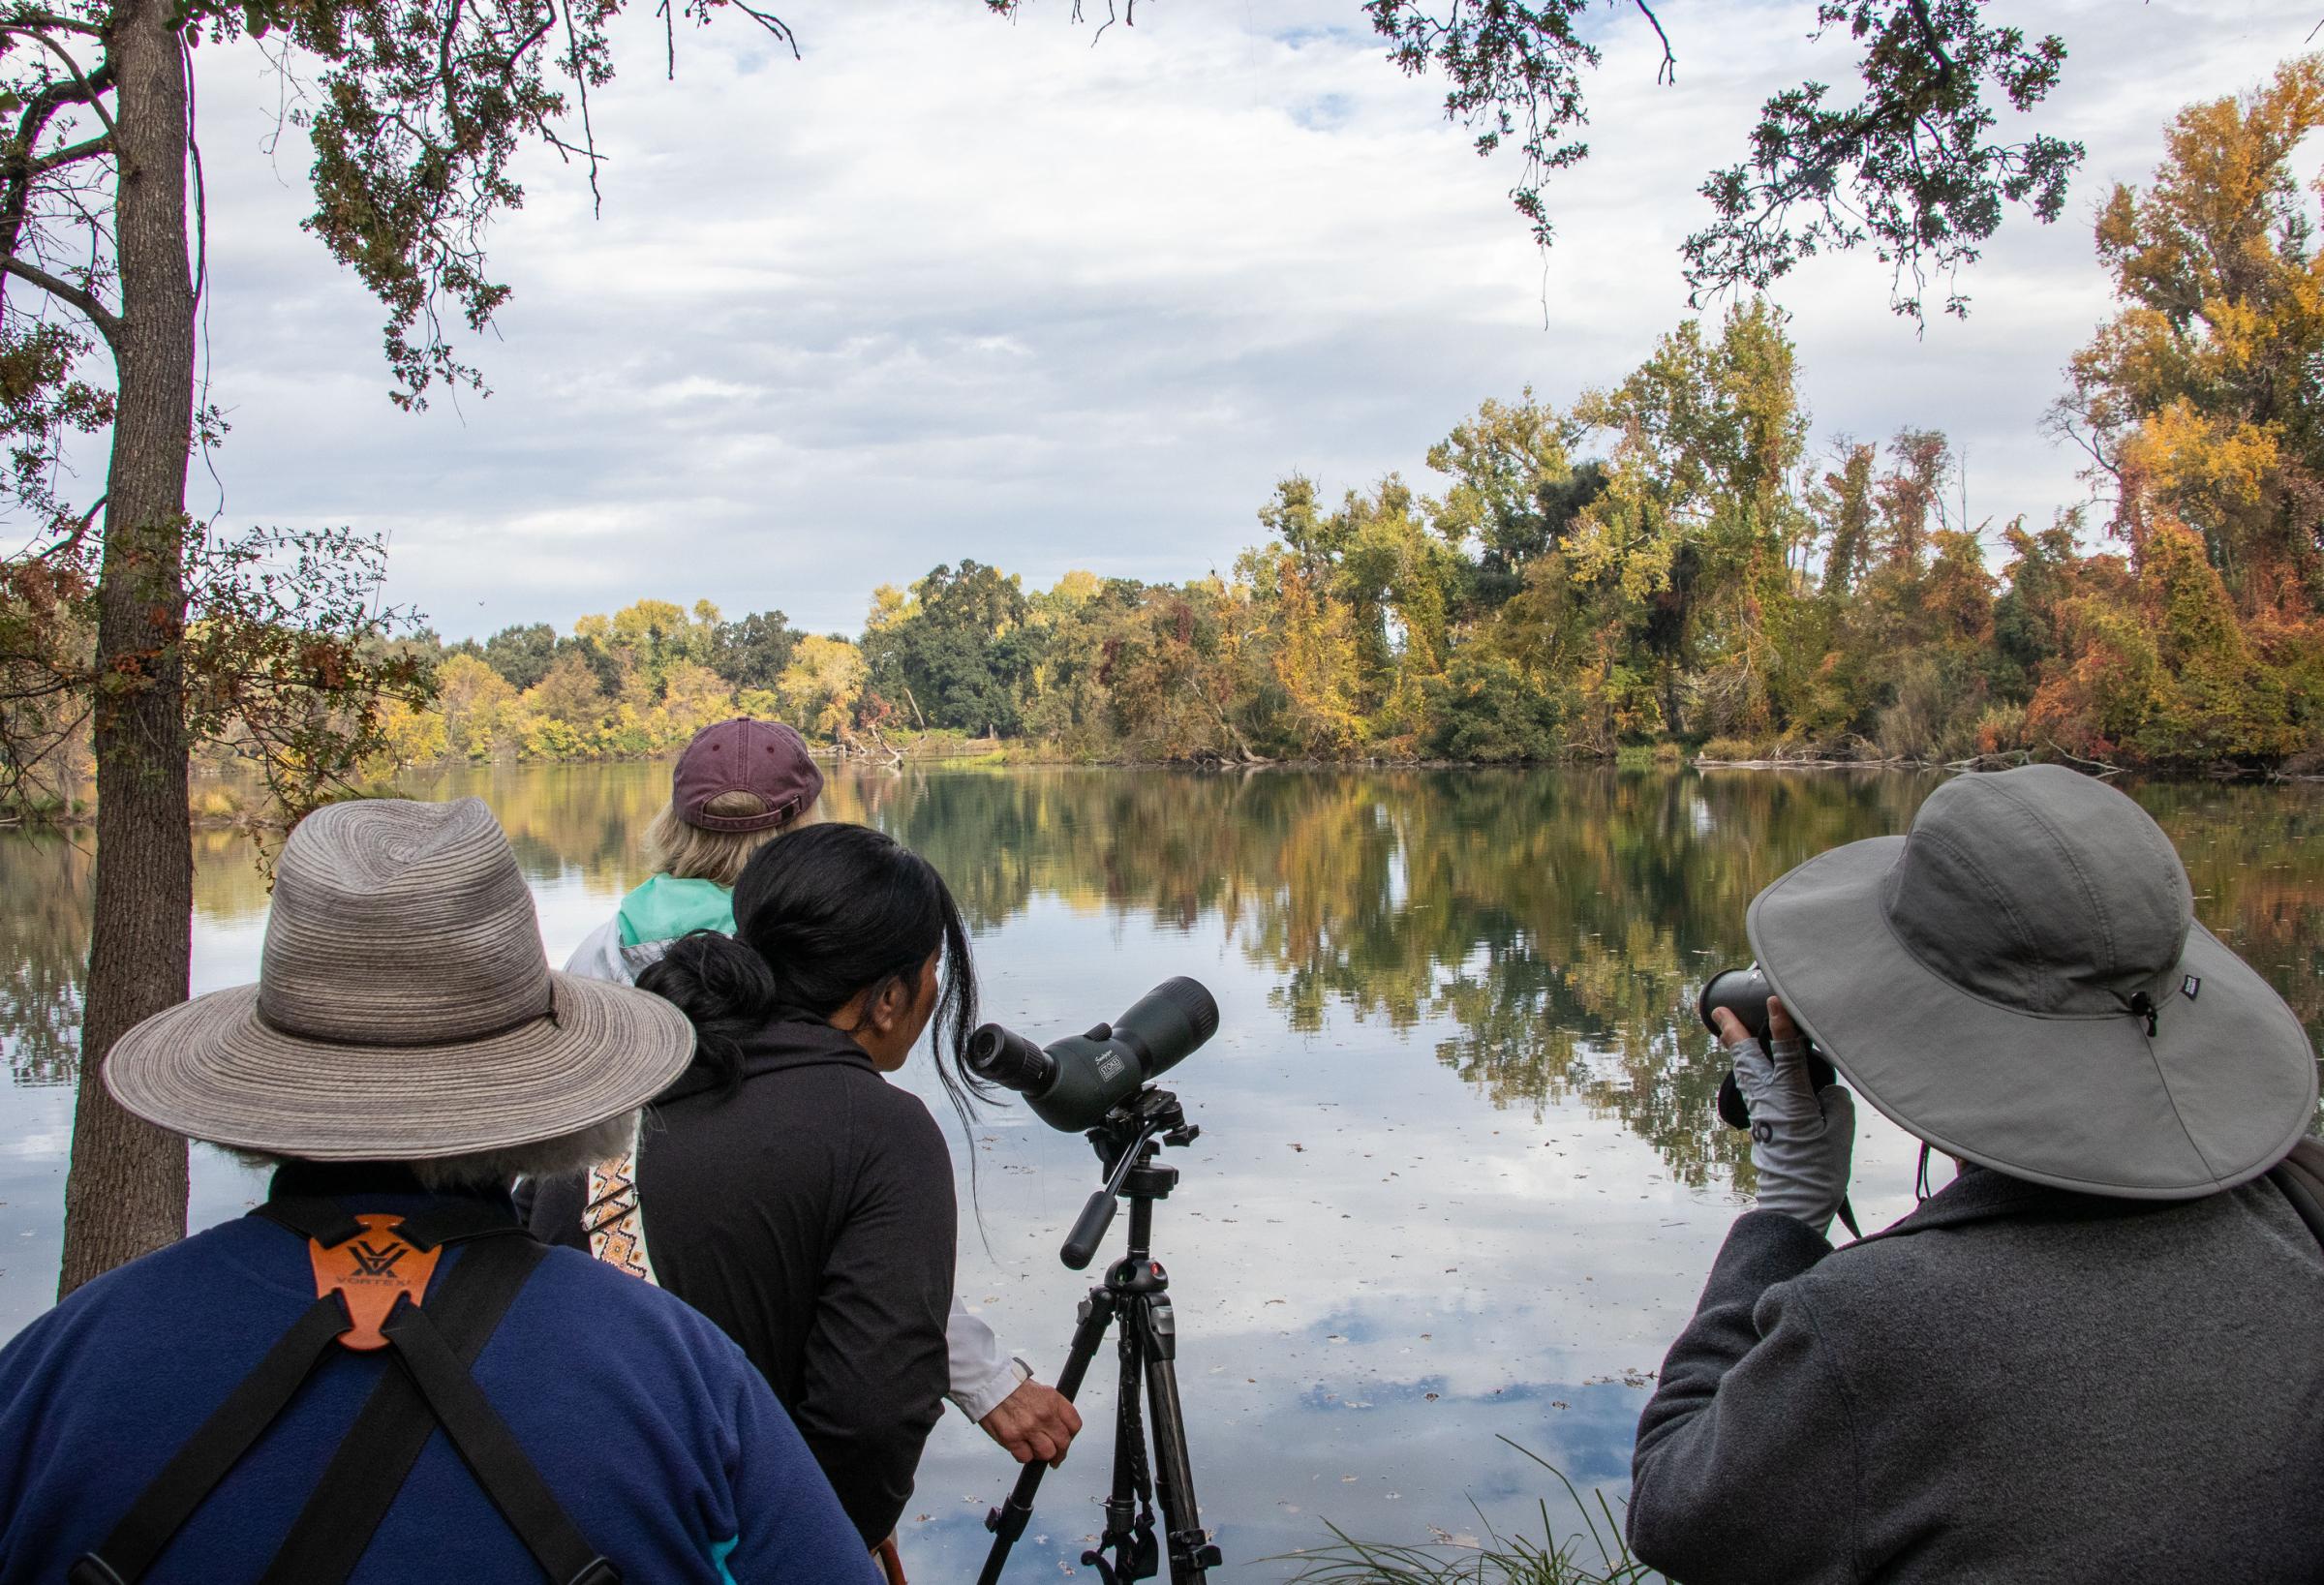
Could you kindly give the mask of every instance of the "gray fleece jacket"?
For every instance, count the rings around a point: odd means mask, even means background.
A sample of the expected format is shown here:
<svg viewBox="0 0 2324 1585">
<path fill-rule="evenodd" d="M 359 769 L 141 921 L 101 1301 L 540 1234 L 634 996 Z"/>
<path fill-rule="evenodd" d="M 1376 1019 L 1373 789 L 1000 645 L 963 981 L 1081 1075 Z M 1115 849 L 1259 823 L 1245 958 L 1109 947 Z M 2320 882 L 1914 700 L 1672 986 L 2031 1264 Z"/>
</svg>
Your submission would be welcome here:
<svg viewBox="0 0 2324 1585">
<path fill-rule="evenodd" d="M 2076 1195 L 1972 1169 L 1895 1226 L 1838 1252 L 1795 1219 L 1758 1210 L 1739 1217 L 1716 1262 L 1697 1313 L 1669 1352 L 1636 1437 L 1629 1530 L 1636 1555 L 1686 1585 L 1862 1581 L 2004 1581 L 2019 1585 L 2324 1580 L 2324 1253 L 2278 1191 L 2264 1181 L 2194 1202 L 2138 1203 Z"/>
</svg>

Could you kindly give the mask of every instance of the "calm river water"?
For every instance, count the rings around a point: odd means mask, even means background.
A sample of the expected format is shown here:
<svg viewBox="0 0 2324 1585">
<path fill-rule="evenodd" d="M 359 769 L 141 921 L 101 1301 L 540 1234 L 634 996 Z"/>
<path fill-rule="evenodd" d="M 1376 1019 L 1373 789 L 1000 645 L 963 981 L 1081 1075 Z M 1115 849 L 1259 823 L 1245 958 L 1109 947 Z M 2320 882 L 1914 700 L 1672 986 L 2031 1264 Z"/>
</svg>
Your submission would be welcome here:
<svg viewBox="0 0 2324 1585">
<path fill-rule="evenodd" d="M 887 828 L 939 865 L 970 916 L 989 1015 L 1042 1040 L 1112 1017 L 1160 978 L 1190 973 L 1212 988 L 1224 1012 L 1220 1035 L 1170 1076 L 1204 1135 L 1175 1158 L 1183 1181 L 1156 1214 L 1156 1252 L 1172 1269 L 1198 1492 L 1237 1581 L 1289 1578 L 1298 1563 L 1256 1561 L 1328 1540 L 1327 1522 L 1368 1540 L 1476 1536 L 1483 1522 L 1539 1533 L 1538 1495 L 1562 1534 L 1580 1520 L 1524 1448 L 1619 1503 L 1636 1414 L 1729 1218 L 1749 1200 L 1749 1163 L 1711 1109 L 1720 1067 L 1691 1005 L 1705 971 L 1747 960 L 1743 906 L 1759 885 L 1829 844 L 1902 829 L 1936 780 L 1903 776 L 1517 772 L 1253 773 L 967 768 L 839 775 L 826 810 Z M 71 1109 L 77 978 L 88 928 L 88 854 L 61 837 L 0 836 L 0 1030 L 11 1076 L 0 1121 L 0 1337 L 39 1312 L 53 1292 Z M 2312 787 L 2133 787 L 2180 845 L 2204 921 L 2270 976 L 2317 1036 L 2324 1028 L 2324 801 Z M 1086 1283 L 1055 1255 L 1096 1173 L 1086 1144 L 1004 1107 L 954 1141 L 963 1207 L 959 1289 L 1014 1346 L 1055 1375 Z M 558 960 L 643 875 L 634 839 L 668 790 L 666 765 L 459 771 L 413 785 L 414 797 L 484 796 L 502 817 L 535 888 L 546 945 Z M 967 1579 L 984 1552 L 981 1520 L 1015 1466 L 950 1411 L 924 1462 L 902 1540 L 916 1578 Z M 1080 1576 L 1112 1446 L 1110 1356 L 1083 1397 L 1092 1429 L 1047 1487 L 1011 1578 Z M 199 836 L 195 989 L 255 979 L 267 894 L 245 840 Z M 1913 1150 L 1868 1108 L 1854 1200 L 1868 1226 L 1910 1208 Z M 258 1180 L 206 1149 L 197 1154 L 194 1222 L 202 1226 L 246 1208 Z M 922 1055 L 904 1076 L 951 1127 Z"/>
</svg>

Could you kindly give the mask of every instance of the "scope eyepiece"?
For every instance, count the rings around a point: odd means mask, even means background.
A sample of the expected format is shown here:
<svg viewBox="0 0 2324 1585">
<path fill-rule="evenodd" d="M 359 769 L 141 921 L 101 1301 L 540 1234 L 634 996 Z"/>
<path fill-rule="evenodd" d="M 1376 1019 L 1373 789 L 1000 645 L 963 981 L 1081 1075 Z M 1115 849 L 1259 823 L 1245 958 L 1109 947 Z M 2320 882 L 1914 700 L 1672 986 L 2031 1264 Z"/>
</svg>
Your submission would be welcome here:
<svg viewBox="0 0 2324 1585">
<path fill-rule="evenodd" d="M 1046 1089 L 1055 1079 L 1056 1061 L 1033 1043 L 995 1023 L 986 1023 L 971 1033 L 963 1055 L 967 1066 L 980 1077 L 1019 1093 L 1032 1094 Z"/>
</svg>

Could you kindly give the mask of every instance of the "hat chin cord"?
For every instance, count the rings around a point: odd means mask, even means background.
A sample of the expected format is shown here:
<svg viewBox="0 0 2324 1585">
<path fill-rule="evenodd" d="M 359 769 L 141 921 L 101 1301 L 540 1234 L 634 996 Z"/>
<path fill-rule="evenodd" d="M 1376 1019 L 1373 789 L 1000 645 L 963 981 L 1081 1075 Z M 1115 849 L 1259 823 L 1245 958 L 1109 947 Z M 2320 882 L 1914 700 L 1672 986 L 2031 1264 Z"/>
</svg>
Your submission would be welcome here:
<svg viewBox="0 0 2324 1585">
<path fill-rule="evenodd" d="M 1920 1143 L 1915 1184 L 1916 1201 L 1924 1204 L 1933 1196 L 1929 1180 L 1929 1172 L 1933 1146 L 1925 1141 Z"/>
</svg>

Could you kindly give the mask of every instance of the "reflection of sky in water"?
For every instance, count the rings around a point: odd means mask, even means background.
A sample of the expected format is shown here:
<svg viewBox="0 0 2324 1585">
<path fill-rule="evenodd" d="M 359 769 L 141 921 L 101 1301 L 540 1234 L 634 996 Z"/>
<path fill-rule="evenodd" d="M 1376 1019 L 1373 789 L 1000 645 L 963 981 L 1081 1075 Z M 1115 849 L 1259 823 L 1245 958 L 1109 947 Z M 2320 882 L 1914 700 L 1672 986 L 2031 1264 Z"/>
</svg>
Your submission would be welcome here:
<svg viewBox="0 0 2324 1585">
<path fill-rule="evenodd" d="M 1609 782 L 1536 777 L 1210 780 L 1089 772 L 897 783 L 842 777 L 834 812 L 878 818 L 935 857 L 986 927 L 976 942 L 988 1015 L 1042 1040 L 1115 1015 L 1160 978 L 1191 973 L 1218 995 L 1221 1034 L 1170 1076 L 1204 1137 L 1167 1157 L 1183 1178 L 1156 1214 L 1155 1253 L 1171 1269 L 1197 1490 L 1236 1579 L 1284 1578 L 1297 1567 L 1254 1560 L 1327 1541 L 1327 1520 L 1362 1539 L 1414 1542 L 1490 1525 L 1538 1532 L 1542 1496 L 1562 1535 L 1581 1522 L 1553 1480 L 1512 1443 L 1620 1501 L 1636 1413 L 1739 1200 L 1704 1115 L 1712 1065 L 1679 1006 L 1705 969 L 1741 955 L 1740 905 L 1767 876 L 1828 842 L 1901 827 L 1918 794 L 1911 782 L 1689 781 L 1624 806 Z M 960 1292 L 1052 1379 L 1091 1274 L 1064 1270 L 1055 1249 L 1096 1180 L 1089 1147 L 1008 1106 L 976 1124 L 975 1213 L 963 1151 Z M 667 770 L 628 767 L 471 777 L 509 822 L 557 960 L 640 877 L 626 847 Z M 2234 807 L 2176 834 L 2206 899 L 2235 893 L 2233 914 L 2205 913 L 2289 990 L 2313 971 L 2318 921 L 2303 804 L 2282 818 L 2281 855 L 2243 850 Z M 70 1090 L 21 1082 L 0 1097 L 0 1336 L 47 1303 L 56 1267 Z M 971 1578 L 985 1548 L 981 1520 L 1016 1467 L 950 1410 L 930 1445 L 902 1537 L 916 1577 Z M 1110 1345 L 1085 1386 L 1086 1442 L 1048 1480 L 1011 1577 L 1076 1575 L 1108 1480 L 1116 1369 Z M 264 901 L 242 848 L 206 843 L 194 956 L 197 991 L 256 978 Z M 1909 1209 L 1916 1146 L 1865 1107 L 1854 1200 L 1867 1227 Z M 194 1223 L 239 1213 L 259 1179 L 206 1148 L 196 1152 Z M 953 1130 L 923 1056 L 903 1077 Z M 0 883 L 64 886 L 20 868 Z M 1201 839 L 1237 825 L 1247 846 Z M 27 849 L 0 847 L 0 865 L 26 866 Z"/>
</svg>

